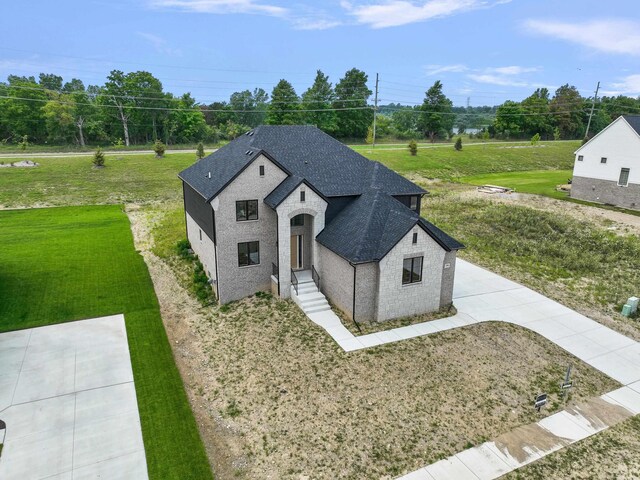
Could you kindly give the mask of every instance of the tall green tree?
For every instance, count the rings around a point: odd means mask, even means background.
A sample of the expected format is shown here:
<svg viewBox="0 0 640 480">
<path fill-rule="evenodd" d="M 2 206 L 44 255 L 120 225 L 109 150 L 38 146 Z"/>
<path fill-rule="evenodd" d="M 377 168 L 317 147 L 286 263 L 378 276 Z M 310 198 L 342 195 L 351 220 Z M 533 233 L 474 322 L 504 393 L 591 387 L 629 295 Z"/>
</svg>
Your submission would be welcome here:
<svg viewBox="0 0 640 480">
<path fill-rule="evenodd" d="M 336 84 L 335 91 L 335 100 L 333 106 L 337 109 L 336 113 L 337 117 L 337 127 L 336 135 L 341 137 L 350 138 L 357 138 L 364 139 L 373 120 L 373 110 L 368 104 L 368 100 L 372 93 L 367 85 L 368 77 L 366 73 L 355 68 L 353 68 L 346 72 L 344 77 Z"/>
<path fill-rule="evenodd" d="M 522 101 L 523 118 L 522 125 L 525 136 L 532 136 L 539 133 L 542 138 L 550 138 L 553 134 L 553 119 L 550 113 L 550 97 L 548 89 L 544 88 L 537 88 L 533 94 Z"/>
<path fill-rule="evenodd" d="M 302 119 L 299 112 L 300 106 L 299 99 L 293 86 L 287 81 L 282 78 L 274 88 L 271 95 L 271 101 L 268 107 L 266 119 L 266 123 L 272 125 L 291 125 L 300 124 Z"/>
<path fill-rule="evenodd" d="M 524 118 L 523 114 L 524 112 L 520 103 L 515 101 L 507 100 L 497 109 L 494 125 L 495 133 L 501 137 L 506 139 L 513 138 L 518 138 L 524 136 L 524 128 L 523 126 Z"/>
<path fill-rule="evenodd" d="M 582 137 L 585 129 L 584 119 L 585 107 L 584 100 L 576 88 L 576 87 L 565 84 L 557 89 L 550 103 L 550 112 L 553 116 L 554 124 L 559 130 L 561 139 L 573 139 Z"/>
<path fill-rule="evenodd" d="M 73 143 L 75 136 L 75 113 L 76 105 L 72 96 L 67 94 L 61 94 L 50 92 L 50 99 L 42 108 L 45 119 L 48 141 L 56 144 L 67 143 Z"/>
<path fill-rule="evenodd" d="M 335 97 L 335 93 L 327 75 L 320 70 L 318 69 L 313 85 L 302 94 L 302 110 L 307 110 L 303 114 L 306 123 L 316 126 L 325 132 L 333 135 L 338 129 L 338 125 L 337 114 L 332 108 Z"/>
<path fill-rule="evenodd" d="M 230 119 L 234 122 L 239 124 L 246 125 L 252 128 L 263 123 L 266 115 L 267 108 L 267 104 L 269 96 L 262 88 L 257 88 L 252 91 L 248 90 L 233 93 L 230 97 L 228 105 L 230 111 Z"/>
<path fill-rule="evenodd" d="M 10 75 L 7 84 L 3 84 L 1 89 L 5 98 L 0 98 L 0 122 L 2 128 L 4 140 L 12 139 L 16 142 L 27 134 L 30 142 L 37 143 L 46 141 L 46 121 L 42 108 L 49 99 L 46 93 L 35 81 L 34 77 L 22 77 Z"/>
<path fill-rule="evenodd" d="M 39 84 L 42 88 L 53 91 L 58 92 L 62 91 L 63 83 L 63 77 L 53 74 L 49 74 L 41 73 L 39 75 Z"/>
<path fill-rule="evenodd" d="M 422 112 L 418 121 L 419 127 L 433 144 L 438 136 L 447 136 L 452 130 L 455 119 L 452 109 L 453 104 L 451 100 L 447 98 L 443 92 L 443 84 L 438 80 L 425 92 L 425 98 L 421 107 Z"/>
</svg>

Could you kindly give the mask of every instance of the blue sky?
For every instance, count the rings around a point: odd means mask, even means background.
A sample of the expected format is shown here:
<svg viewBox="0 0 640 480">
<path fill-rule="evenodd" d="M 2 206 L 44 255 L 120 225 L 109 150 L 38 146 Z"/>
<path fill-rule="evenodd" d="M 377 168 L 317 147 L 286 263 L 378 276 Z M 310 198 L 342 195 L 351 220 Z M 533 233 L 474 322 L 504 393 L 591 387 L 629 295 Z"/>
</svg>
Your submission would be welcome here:
<svg viewBox="0 0 640 480">
<path fill-rule="evenodd" d="M 29 75 L 44 71 L 81 79 L 87 84 L 102 84 L 111 69 L 150 71 L 163 82 L 165 89 L 177 94 L 189 91 L 202 103 L 228 98 L 231 92 L 260 86 L 269 92 L 281 77 L 291 81 L 300 95 L 311 83 L 318 67 L 335 83 L 348 68 L 356 67 L 368 72 L 372 87 L 376 71 L 380 74 L 381 102 L 421 103 L 425 90 L 439 78 L 455 105 L 465 105 L 469 96 L 471 105 L 498 104 L 507 99 L 520 100 L 542 85 L 552 90 L 565 83 L 573 84 L 586 96 L 591 95 L 598 80 L 604 93 L 640 96 L 640 9 L 635 1 L 549 0 L 341 0 L 284 2 L 280 0 L 66 0 L 59 2 L 35 0 L 4 4 L 0 24 L 0 79 L 11 73 Z"/>
</svg>

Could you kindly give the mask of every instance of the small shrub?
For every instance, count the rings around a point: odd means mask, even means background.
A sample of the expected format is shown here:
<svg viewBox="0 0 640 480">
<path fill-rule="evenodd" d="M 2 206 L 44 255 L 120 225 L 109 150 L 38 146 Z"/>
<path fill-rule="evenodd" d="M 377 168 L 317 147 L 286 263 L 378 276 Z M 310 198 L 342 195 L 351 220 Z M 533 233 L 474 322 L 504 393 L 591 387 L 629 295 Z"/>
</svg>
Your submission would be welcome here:
<svg viewBox="0 0 640 480">
<path fill-rule="evenodd" d="M 225 409 L 225 416 L 230 418 L 234 418 L 240 415 L 241 411 L 239 408 L 235 399 L 231 399 L 228 403 L 226 408 Z"/>
<path fill-rule="evenodd" d="M 195 258 L 191 249 L 190 243 L 188 239 L 183 239 L 178 242 L 176 246 L 176 250 L 179 256 L 184 259 L 189 260 L 194 260 Z"/>
<path fill-rule="evenodd" d="M 156 155 L 156 158 L 161 158 L 164 156 L 166 148 L 164 144 L 158 139 L 155 142 L 153 149 Z"/>
<path fill-rule="evenodd" d="M 19 144 L 22 151 L 25 151 L 29 144 L 28 139 L 28 135 L 24 135 L 19 143 Z"/>
<path fill-rule="evenodd" d="M 461 137 L 458 137 L 455 143 L 454 147 L 456 151 L 461 151 L 462 149 L 462 141 Z"/>
<path fill-rule="evenodd" d="M 535 133 L 537 134 L 533 135 L 530 141 L 532 146 L 533 144 L 534 146 L 538 144 L 540 140 L 540 135 L 539 133 Z"/>
<path fill-rule="evenodd" d="M 415 140 L 411 140 L 408 145 L 408 146 L 410 153 L 412 156 L 416 156 L 417 154 L 417 144 Z"/>
<path fill-rule="evenodd" d="M 557 141 L 561 139 L 561 133 L 559 128 L 557 127 L 556 126 L 553 132 L 554 140 Z"/>
<path fill-rule="evenodd" d="M 196 155 L 198 160 L 202 159 L 205 155 L 204 146 L 201 141 L 200 143 L 198 143 L 196 151 Z"/>
<path fill-rule="evenodd" d="M 373 142 L 373 127 L 371 126 L 369 126 L 367 132 L 366 139 L 365 137 L 365 142 L 368 144 L 372 144 Z"/>
<path fill-rule="evenodd" d="M 94 153 L 92 163 L 93 161 L 94 166 L 99 167 L 103 167 L 105 163 L 105 156 L 103 152 L 99 146 L 96 151 Z"/>
<path fill-rule="evenodd" d="M 119 138 L 112 142 L 113 147 L 119 149 L 123 149 L 125 145 L 123 139 L 121 138 Z"/>
</svg>

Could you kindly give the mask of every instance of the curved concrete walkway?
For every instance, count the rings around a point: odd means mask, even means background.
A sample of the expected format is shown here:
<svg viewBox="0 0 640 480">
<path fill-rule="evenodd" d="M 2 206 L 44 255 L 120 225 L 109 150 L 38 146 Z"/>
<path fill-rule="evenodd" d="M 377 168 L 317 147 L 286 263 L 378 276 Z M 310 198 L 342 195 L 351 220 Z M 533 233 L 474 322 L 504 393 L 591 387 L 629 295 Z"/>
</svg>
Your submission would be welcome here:
<svg viewBox="0 0 640 480">
<path fill-rule="evenodd" d="M 444 479 L 493 479 L 578 440 L 585 438 L 625 418 L 640 413 L 640 343 L 612 330 L 528 288 L 463 260 L 457 260 L 454 290 L 454 303 L 458 312 L 455 316 L 357 337 L 347 330 L 332 311 L 309 315 L 310 319 L 325 329 L 345 351 L 353 351 L 487 321 L 501 321 L 527 328 L 543 336 L 591 366 L 621 383 L 625 386 L 601 397 L 599 407 L 585 406 L 583 411 L 571 412 L 564 411 L 546 418 L 531 426 L 521 427 L 539 429 L 548 433 L 554 441 L 544 447 L 519 441 L 517 452 L 499 441 L 487 443 L 460 453 L 403 477 L 407 479 L 439 480 Z M 606 422 L 602 418 L 608 415 L 615 417 L 616 422 Z"/>
</svg>

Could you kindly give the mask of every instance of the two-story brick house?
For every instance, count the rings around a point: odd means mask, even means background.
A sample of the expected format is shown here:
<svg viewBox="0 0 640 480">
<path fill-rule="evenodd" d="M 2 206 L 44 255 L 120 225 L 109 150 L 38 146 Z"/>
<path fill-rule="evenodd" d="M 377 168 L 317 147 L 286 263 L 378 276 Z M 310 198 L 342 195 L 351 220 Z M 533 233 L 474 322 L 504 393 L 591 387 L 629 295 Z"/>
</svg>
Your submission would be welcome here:
<svg viewBox="0 0 640 480">
<path fill-rule="evenodd" d="M 220 302 L 226 303 L 262 290 L 271 290 L 282 298 L 292 297 L 309 313 L 327 308 L 324 295 L 351 318 L 361 321 L 379 321 L 437 310 L 451 304 L 456 255 L 462 245 L 420 216 L 421 199 L 426 191 L 378 162 L 370 161 L 313 126 L 260 126 L 248 132 L 180 173 L 183 185 L 188 240 L 205 267 Z"/>
</svg>

